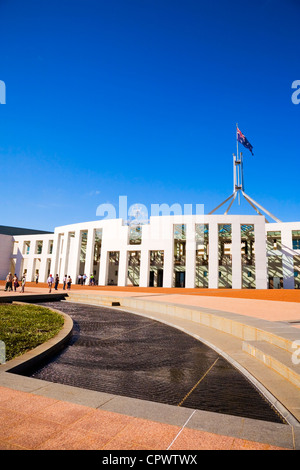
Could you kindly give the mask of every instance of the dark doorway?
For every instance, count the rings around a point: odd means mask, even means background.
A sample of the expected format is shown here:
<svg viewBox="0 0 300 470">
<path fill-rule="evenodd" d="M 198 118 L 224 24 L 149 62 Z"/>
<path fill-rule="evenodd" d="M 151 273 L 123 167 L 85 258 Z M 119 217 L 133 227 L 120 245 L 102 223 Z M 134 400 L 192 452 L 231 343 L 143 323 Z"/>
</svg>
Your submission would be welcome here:
<svg viewBox="0 0 300 470">
<path fill-rule="evenodd" d="M 185 272 L 183 271 L 179 271 L 175 272 L 175 287 L 185 287 Z"/>
</svg>

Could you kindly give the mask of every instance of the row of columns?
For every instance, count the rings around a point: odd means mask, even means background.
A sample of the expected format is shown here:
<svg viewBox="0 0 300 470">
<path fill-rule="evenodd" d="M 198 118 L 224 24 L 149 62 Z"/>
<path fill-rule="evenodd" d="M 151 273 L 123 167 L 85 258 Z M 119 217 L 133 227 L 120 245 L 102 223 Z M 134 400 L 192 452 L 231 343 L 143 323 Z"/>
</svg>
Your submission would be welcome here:
<svg viewBox="0 0 300 470">
<path fill-rule="evenodd" d="M 116 251 L 120 252 L 118 271 L 118 286 L 125 286 L 127 281 L 128 257 L 128 251 L 141 251 L 140 270 L 140 286 L 146 288 L 149 284 L 150 262 L 150 251 L 164 250 L 164 264 L 163 287 L 173 287 L 174 255 L 173 224 L 170 228 L 168 239 L 155 243 L 145 237 L 141 245 L 128 245 L 126 241 L 118 240 L 116 244 L 111 244 L 109 240 L 105 238 L 105 229 L 103 233 L 99 277 L 98 281 L 99 285 L 106 285 L 108 280 L 109 251 Z M 88 277 L 93 271 L 93 262 L 95 238 L 95 227 L 85 230 L 75 230 L 73 244 L 70 248 L 70 232 L 60 233 L 55 234 L 54 245 L 51 266 L 51 271 L 54 276 L 60 270 L 60 275 L 66 274 L 71 276 L 73 283 L 78 280 L 82 232 L 88 232 L 84 272 Z M 254 224 L 255 242 L 255 258 L 256 288 L 267 289 L 267 265 L 264 224 Z M 185 267 L 186 277 L 185 288 L 195 288 L 196 260 L 196 241 L 195 224 L 186 223 L 186 263 Z M 239 290 L 242 286 L 241 231 L 241 222 L 231 223 L 232 233 L 232 288 Z M 209 222 L 209 288 L 218 288 L 219 268 L 218 246 L 219 242 L 219 230 L 217 222 Z M 62 241 L 65 240 L 61 251 Z M 128 227 L 122 227 L 126 231 Z"/>
<path fill-rule="evenodd" d="M 17 254 L 13 256 L 15 263 L 15 271 L 19 278 L 21 277 L 24 271 L 24 267 L 25 259 L 27 262 L 27 267 L 26 280 L 30 282 L 35 279 L 35 272 L 38 261 L 39 263 L 39 279 L 43 281 L 47 278 L 49 267 L 51 262 L 52 254 L 48 253 L 50 240 L 47 238 L 43 240 L 43 246 L 42 251 L 39 255 L 35 253 L 35 244 L 37 240 L 35 238 L 30 240 L 31 244 L 28 257 L 23 255 L 25 245 L 28 240 L 26 237 L 26 240 L 22 240 L 19 247 Z"/>
</svg>

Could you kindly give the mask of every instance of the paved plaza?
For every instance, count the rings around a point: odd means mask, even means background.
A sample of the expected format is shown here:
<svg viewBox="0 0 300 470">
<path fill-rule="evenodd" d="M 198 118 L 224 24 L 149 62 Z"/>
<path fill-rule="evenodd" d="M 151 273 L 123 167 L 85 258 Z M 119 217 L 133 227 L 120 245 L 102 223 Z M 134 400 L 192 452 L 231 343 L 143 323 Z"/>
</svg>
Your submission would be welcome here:
<svg viewBox="0 0 300 470">
<path fill-rule="evenodd" d="M 248 449 L 253 450 L 300 449 L 300 434 L 297 420 L 287 425 L 178 407 L 113 395 L 54 383 L 14 374 L 2 369 L 0 373 L 0 449 L 51 449 L 154 450 L 230 450 Z M 242 316 L 249 321 L 267 323 L 277 328 L 287 324 L 297 336 L 300 323 L 300 291 L 265 291 L 265 298 L 261 291 L 205 291 L 170 289 L 155 289 L 105 288 L 73 285 L 69 294 L 73 301 L 92 302 L 102 299 L 107 304 L 108 299 L 119 300 L 123 310 L 125 303 L 129 312 L 137 309 L 129 306 L 128 299 L 148 301 L 153 305 L 161 304 L 213 312 L 222 311 L 224 316 L 229 315 Z M 239 340 L 212 328 L 202 328 L 201 334 L 205 340 L 215 344 L 236 359 L 242 355 L 234 350 Z M 165 318 L 154 307 L 152 315 L 159 320 L 176 326 L 198 337 L 200 329 L 193 331 L 193 322 L 171 317 Z M 283 393 L 287 396 L 285 405 L 294 411 L 299 405 L 300 389 L 281 380 L 275 384 L 283 383 Z M 49 293 L 46 285 L 27 284 L 24 295 L 19 292 L 13 293 L 17 301 L 24 301 L 27 296 Z M 265 385 L 271 388 L 274 372 L 257 362 L 257 377 L 264 370 Z M 4 292 L 4 285 L 0 282 L 0 300 L 9 299 L 12 293 Z M 51 295 L 64 293 L 60 285 L 58 291 L 52 290 Z M 143 316 L 148 313 L 140 311 Z"/>
</svg>

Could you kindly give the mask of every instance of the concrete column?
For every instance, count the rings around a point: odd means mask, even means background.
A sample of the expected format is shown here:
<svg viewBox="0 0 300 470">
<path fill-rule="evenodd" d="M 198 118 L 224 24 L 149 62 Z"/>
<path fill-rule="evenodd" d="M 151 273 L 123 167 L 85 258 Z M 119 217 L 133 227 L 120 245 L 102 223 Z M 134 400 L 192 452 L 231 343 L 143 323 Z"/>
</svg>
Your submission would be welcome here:
<svg viewBox="0 0 300 470">
<path fill-rule="evenodd" d="M 195 227 L 195 223 L 188 223 L 186 227 L 186 264 L 185 287 L 188 288 L 195 288 L 195 278 L 196 256 L 196 242 L 195 238 L 196 234 Z"/>
<path fill-rule="evenodd" d="M 255 247 L 255 278 L 256 284 L 255 282 L 256 289 L 267 289 L 268 285 L 267 273 L 267 269 L 268 263 L 266 249 L 266 241 L 265 224 L 254 223 Z"/>
<path fill-rule="evenodd" d="M 118 286 L 126 286 L 127 277 L 128 263 L 128 253 L 126 249 L 122 249 L 120 252 L 119 258 L 118 277 Z"/>
<path fill-rule="evenodd" d="M 72 284 L 77 284 L 78 280 L 78 275 L 80 258 L 81 240 L 81 233 L 80 229 L 75 231 L 74 244 L 74 250 L 72 250 L 72 254 L 73 260 L 72 266 L 69 269 L 70 275 L 72 280 Z"/>
<path fill-rule="evenodd" d="M 150 251 L 147 249 L 143 249 L 141 250 L 140 269 L 140 279 L 139 286 L 142 287 L 148 287 L 149 285 L 149 281 L 150 261 Z"/>
<path fill-rule="evenodd" d="M 16 273 L 19 279 L 20 279 L 23 274 L 22 269 L 23 257 L 23 253 L 24 241 L 21 242 L 17 252 L 16 259 L 16 263 L 15 267 Z"/>
<path fill-rule="evenodd" d="M 65 274 L 69 274 L 67 272 L 68 267 L 67 265 L 68 261 L 68 257 L 70 240 L 70 234 L 69 232 L 65 232 L 64 235 L 64 241 L 62 255 L 61 266 L 59 275 L 60 277 L 60 282 L 62 282 L 65 275 Z"/>
<path fill-rule="evenodd" d="M 231 243 L 232 249 L 232 289 L 242 289 L 242 277 L 241 254 L 241 226 L 240 221 L 232 223 L 232 245 Z"/>
<path fill-rule="evenodd" d="M 87 243 L 86 252 L 85 269 L 85 274 L 89 277 L 93 272 L 93 262 L 94 250 L 95 230 L 93 229 L 89 229 L 88 232 Z"/>
<path fill-rule="evenodd" d="M 12 257 L 13 249 L 13 237 L 9 235 L 1 235 L 0 233 L 0 279 L 6 279 L 7 274 L 11 271 L 11 262 L 17 258 L 13 256 Z M 17 274 L 18 276 L 17 265 L 15 265 L 15 269 L 14 270 Z M 14 272 L 11 273 L 14 274 Z"/>
<path fill-rule="evenodd" d="M 174 246 L 172 241 L 172 247 L 165 248 L 164 253 L 164 270 L 163 283 L 163 287 L 173 287 L 173 279 L 174 259 Z"/>
<path fill-rule="evenodd" d="M 35 256 L 36 242 L 35 240 L 30 240 L 30 247 L 28 259 L 27 264 L 27 272 L 26 279 L 28 282 L 32 282 L 34 277 L 34 273 L 35 259 L 34 254 Z"/>
<path fill-rule="evenodd" d="M 219 267 L 218 252 L 218 226 L 217 222 L 210 222 L 209 225 L 209 288 L 214 288 L 214 289 L 218 288 Z"/>
<path fill-rule="evenodd" d="M 283 285 L 284 289 L 294 289 L 294 284 L 295 280 L 294 275 L 294 256 L 295 252 L 293 252 L 292 245 L 292 231 L 290 227 L 287 227 L 282 230 L 281 234 L 282 240 L 282 256 L 283 278 Z"/>
<path fill-rule="evenodd" d="M 32 282 L 34 279 L 34 269 L 35 259 L 33 257 L 29 257 L 27 263 L 27 272 L 26 279 L 28 282 Z"/>
<path fill-rule="evenodd" d="M 59 259 L 60 250 L 61 238 L 61 234 L 56 233 L 54 236 L 53 247 L 51 263 L 50 268 L 50 274 L 54 275 L 52 276 L 54 277 L 57 272 Z"/>
<path fill-rule="evenodd" d="M 109 258 L 108 260 L 109 255 L 108 251 L 105 249 L 104 248 L 102 244 L 101 251 L 100 263 L 99 274 L 98 285 L 105 286 L 106 284 L 108 274 L 108 270 Z"/>
<path fill-rule="evenodd" d="M 164 225 L 161 226 L 161 230 L 163 234 L 163 241 L 165 242 L 164 247 L 164 268 L 163 283 L 163 287 L 169 288 L 173 287 L 174 267 L 174 232 L 172 220 L 171 218 L 170 221 Z"/>
<path fill-rule="evenodd" d="M 39 282 L 46 282 L 47 278 L 46 280 L 47 273 L 46 272 L 47 268 L 47 264 L 48 244 L 48 240 L 44 240 L 43 245 L 41 256 L 41 261 L 39 275 Z"/>
</svg>

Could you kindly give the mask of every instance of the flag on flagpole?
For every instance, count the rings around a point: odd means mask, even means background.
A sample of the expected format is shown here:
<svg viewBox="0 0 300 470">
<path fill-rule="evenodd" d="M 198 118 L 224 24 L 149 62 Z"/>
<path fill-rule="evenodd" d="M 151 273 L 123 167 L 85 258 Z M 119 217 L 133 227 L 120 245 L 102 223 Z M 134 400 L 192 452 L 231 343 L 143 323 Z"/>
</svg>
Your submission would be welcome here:
<svg viewBox="0 0 300 470">
<path fill-rule="evenodd" d="M 249 149 L 252 155 L 253 155 L 253 147 L 247 139 L 239 129 L 237 126 L 237 138 L 238 142 L 240 142 L 245 148 Z"/>
</svg>

